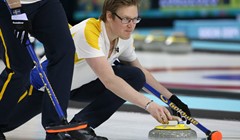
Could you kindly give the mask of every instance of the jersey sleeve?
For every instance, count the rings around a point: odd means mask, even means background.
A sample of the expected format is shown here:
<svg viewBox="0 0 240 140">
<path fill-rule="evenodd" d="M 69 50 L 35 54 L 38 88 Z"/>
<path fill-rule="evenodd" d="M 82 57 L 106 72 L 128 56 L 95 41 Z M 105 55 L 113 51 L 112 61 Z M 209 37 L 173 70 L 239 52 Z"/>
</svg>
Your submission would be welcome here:
<svg viewBox="0 0 240 140">
<path fill-rule="evenodd" d="M 102 49 L 100 41 L 101 32 L 101 28 L 100 24 L 101 24 L 98 20 L 90 19 L 89 19 L 84 22 L 83 22 L 79 25 L 75 27 L 76 32 L 72 34 L 76 49 L 76 52 L 79 58 L 91 58 L 96 57 L 105 56 L 105 55 Z"/>
</svg>

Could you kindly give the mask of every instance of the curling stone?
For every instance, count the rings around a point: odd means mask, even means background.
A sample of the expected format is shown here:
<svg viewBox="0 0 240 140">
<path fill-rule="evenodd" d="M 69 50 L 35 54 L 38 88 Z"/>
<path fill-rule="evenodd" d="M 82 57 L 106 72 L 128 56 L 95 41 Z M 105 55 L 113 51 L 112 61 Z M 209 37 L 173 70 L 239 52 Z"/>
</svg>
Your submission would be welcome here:
<svg viewBox="0 0 240 140">
<path fill-rule="evenodd" d="M 168 53 L 179 54 L 183 54 L 192 52 L 193 49 L 189 40 L 184 34 L 185 33 L 178 33 L 178 32 L 166 38 L 165 44 L 166 44 L 164 48 L 163 46 L 163 51 Z"/>
<path fill-rule="evenodd" d="M 150 33 L 146 36 L 143 44 L 142 45 L 142 50 L 149 51 L 162 51 L 162 50 L 165 46 L 165 42 L 166 36 L 161 32 L 163 31 L 157 30 L 152 30 L 154 31 L 150 31 Z"/>
<path fill-rule="evenodd" d="M 152 130 L 149 133 L 148 138 L 151 140 L 197 140 L 197 136 L 196 132 L 186 125 L 184 124 L 178 124 L 174 125 L 161 125 L 157 126 Z"/>
</svg>

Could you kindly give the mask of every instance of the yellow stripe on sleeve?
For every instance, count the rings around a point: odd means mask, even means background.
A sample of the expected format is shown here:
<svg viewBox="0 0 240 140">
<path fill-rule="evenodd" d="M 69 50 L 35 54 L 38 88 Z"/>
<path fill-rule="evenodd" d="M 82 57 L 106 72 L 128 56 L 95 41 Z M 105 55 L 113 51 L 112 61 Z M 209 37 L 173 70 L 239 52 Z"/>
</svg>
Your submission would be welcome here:
<svg viewBox="0 0 240 140">
<path fill-rule="evenodd" d="M 79 58 L 76 52 L 75 54 L 74 60 L 74 64 L 75 64 L 83 60 L 85 59 L 83 58 Z"/>
<path fill-rule="evenodd" d="M 100 50 L 99 44 L 98 40 L 101 32 L 101 21 L 99 20 L 93 19 L 95 18 L 91 18 L 87 21 L 86 26 L 84 32 L 85 37 L 88 44 L 94 48 L 98 50 Z"/>
</svg>

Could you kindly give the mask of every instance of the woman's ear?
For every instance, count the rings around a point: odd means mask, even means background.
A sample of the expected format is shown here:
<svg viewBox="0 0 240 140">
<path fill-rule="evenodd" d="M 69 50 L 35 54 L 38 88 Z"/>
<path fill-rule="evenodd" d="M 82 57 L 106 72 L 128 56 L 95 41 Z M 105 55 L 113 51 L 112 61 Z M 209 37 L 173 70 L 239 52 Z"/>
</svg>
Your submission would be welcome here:
<svg viewBox="0 0 240 140">
<path fill-rule="evenodd" d="M 112 21 L 113 20 L 113 16 L 112 12 L 108 11 L 106 13 L 106 20 L 108 21 Z"/>
</svg>

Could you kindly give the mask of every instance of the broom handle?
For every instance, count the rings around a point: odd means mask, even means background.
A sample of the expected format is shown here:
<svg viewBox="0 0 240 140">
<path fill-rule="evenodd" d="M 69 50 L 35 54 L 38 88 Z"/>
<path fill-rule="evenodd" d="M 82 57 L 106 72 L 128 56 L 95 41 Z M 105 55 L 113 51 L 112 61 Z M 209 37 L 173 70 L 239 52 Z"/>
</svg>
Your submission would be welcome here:
<svg viewBox="0 0 240 140">
<path fill-rule="evenodd" d="M 28 39 L 26 43 L 26 46 L 29 53 L 36 67 L 43 82 L 47 92 L 53 104 L 58 115 L 61 120 L 66 120 L 66 119 L 61 107 L 60 106 L 56 96 L 52 88 L 44 71 L 43 70 L 43 69 L 36 55 L 35 51 L 34 51 L 30 42 L 29 39 Z"/>
</svg>

